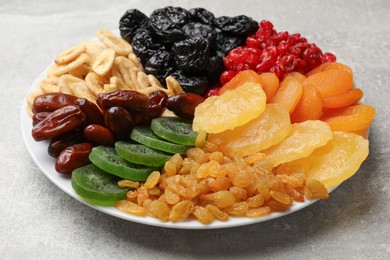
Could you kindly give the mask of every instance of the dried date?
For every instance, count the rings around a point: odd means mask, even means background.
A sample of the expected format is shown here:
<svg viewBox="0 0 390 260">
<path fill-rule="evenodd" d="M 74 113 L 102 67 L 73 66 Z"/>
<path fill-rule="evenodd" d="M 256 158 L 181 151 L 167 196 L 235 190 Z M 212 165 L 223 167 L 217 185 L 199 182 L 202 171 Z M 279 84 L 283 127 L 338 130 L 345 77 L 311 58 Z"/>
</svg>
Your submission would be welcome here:
<svg viewBox="0 0 390 260">
<path fill-rule="evenodd" d="M 196 106 L 203 102 L 204 101 L 204 97 L 191 93 L 184 93 L 182 94 L 181 94 L 169 97 L 167 101 L 167 108 L 178 116 L 185 119 L 193 119 Z"/>
<path fill-rule="evenodd" d="M 126 90 L 118 90 L 118 91 L 107 93 L 102 93 L 98 95 L 97 102 L 100 108 L 104 111 L 112 107 L 121 107 L 129 111 L 132 115 L 141 114 L 147 111 L 149 106 L 149 101 L 146 95 L 136 91 Z"/>
<path fill-rule="evenodd" d="M 76 129 L 77 128 L 82 125 L 86 117 L 79 107 L 75 105 L 70 105 L 58 109 L 53 112 L 44 119 L 34 126 L 32 130 L 32 135 L 35 141 L 40 141 L 50 139 L 57 136 L 61 135 Z"/>
<path fill-rule="evenodd" d="M 128 140 L 130 135 L 130 132 L 134 126 L 133 118 L 131 114 L 125 109 L 121 107 L 111 107 L 106 111 L 105 118 L 105 124 L 107 128 L 111 130 L 117 140 Z"/>
<path fill-rule="evenodd" d="M 56 160 L 55 167 L 56 171 L 62 174 L 71 174 L 74 169 L 84 166 L 90 163 L 89 155 L 93 147 L 90 143 L 79 143 L 81 144 L 76 144 L 68 147 L 62 151 Z"/>
<path fill-rule="evenodd" d="M 44 112 L 52 112 L 62 107 L 70 105 L 73 105 L 77 97 L 71 95 L 60 93 L 47 93 L 49 94 L 44 94 L 37 96 L 34 100 L 32 108 L 32 111 L 35 115 L 35 113 Z"/>
<path fill-rule="evenodd" d="M 111 131 L 107 128 L 101 125 L 95 124 L 91 124 L 84 128 L 84 133 L 83 133 L 85 140 L 91 143 L 96 146 L 102 145 L 107 146 L 113 146 L 115 142 L 115 139 Z"/>
<path fill-rule="evenodd" d="M 81 111 L 86 115 L 85 125 L 94 124 L 104 125 L 104 120 L 103 115 L 99 108 L 95 104 L 88 100 L 84 98 L 79 98 L 77 99 L 76 99 L 74 104 L 80 107 Z"/>
</svg>

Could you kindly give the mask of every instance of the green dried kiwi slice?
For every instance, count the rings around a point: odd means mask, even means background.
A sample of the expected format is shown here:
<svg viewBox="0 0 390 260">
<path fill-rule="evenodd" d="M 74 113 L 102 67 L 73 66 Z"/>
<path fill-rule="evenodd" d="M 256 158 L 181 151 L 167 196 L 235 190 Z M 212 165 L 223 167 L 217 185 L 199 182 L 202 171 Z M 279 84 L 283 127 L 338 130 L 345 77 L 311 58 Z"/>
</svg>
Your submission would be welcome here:
<svg viewBox="0 0 390 260">
<path fill-rule="evenodd" d="M 116 201 L 121 200 L 126 198 L 126 193 L 130 190 L 120 188 L 117 183 L 121 178 L 108 173 L 100 169 L 92 164 L 90 164 L 76 169 L 72 172 L 71 183 L 72 187 L 77 194 L 89 203 L 96 205 L 100 205 L 104 206 L 113 205 Z"/>
<path fill-rule="evenodd" d="M 184 145 L 190 146 L 194 146 L 196 138 L 198 133 L 192 130 L 192 124 L 188 122 L 182 120 L 178 118 L 163 117 L 161 118 L 156 118 L 151 121 L 151 128 L 154 133 L 158 136 L 171 142 Z"/>
<path fill-rule="evenodd" d="M 165 152 L 174 154 L 178 153 L 181 154 L 185 154 L 187 150 L 190 147 L 184 146 L 186 145 L 177 144 L 167 141 L 161 138 L 154 133 L 149 126 L 144 125 L 142 126 L 138 126 L 133 129 L 130 135 L 131 139 L 144 145 L 151 148 Z"/>
<path fill-rule="evenodd" d="M 115 149 L 118 155 L 125 160 L 132 163 L 156 167 L 160 167 L 164 166 L 165 162 L 171 158 L 171 155 L 157 150 L 153 149 L 141 144 L 135 144 L 123 141 L 119 141 L 115 143 Z"/>
<path fill-rule="evenodd" d="M 110 147 L 103 146 L 99 146 L 93 148 L 89 156 L 90 161 L 99 168 L 111 174 L 127 179 L 135 181 L 145 181 L 152 171 L 156 170 L 158 168 L 151 167 L 147 167 L 143 165 L 138 165 L 127 161 L 121 158 L 116 152 L 114 148 Z"/>
</svg>

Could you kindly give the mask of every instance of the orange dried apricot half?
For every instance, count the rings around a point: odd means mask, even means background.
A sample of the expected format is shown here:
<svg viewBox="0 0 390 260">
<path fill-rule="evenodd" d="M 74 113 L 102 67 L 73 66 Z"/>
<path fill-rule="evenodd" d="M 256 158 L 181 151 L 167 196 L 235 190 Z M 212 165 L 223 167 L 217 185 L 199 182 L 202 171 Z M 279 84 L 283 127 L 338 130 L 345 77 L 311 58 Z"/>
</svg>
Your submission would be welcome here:
<svg viewBox="0 0 390 260">
<path fill-rule="evenodd" d="M 333 131 L 341 131 L 352 132 L 368 128 L 371 124 L 373 120 L 376 113 L 375 108 L 369 105 L 365 104 L 358 104 L 360 105 L 348 106 L 350 107 L 329 110 L 324 112 L 320 119 L 325 122 L 328 123 Z"/>
<path fill-rule="evenodd" d="M 353 87 L 353 78 L 352 74 L 344 70 L 336 69 L 324 70 L 326 71 L 319 72 L 308 77 L 302 84 L 311 84 L 315 86 L 320 92 L 322 97 L 326 98 L 339 95 L 349 90 Z"/>
<path fill-rule="evenodd" d="M 301 82 L 296 79 L 297 78 L 291 76 L 287 76 L 281 83 L 275 95 L 270 101 L 270 103 L 277 103 L 281 105 L 289 111 L 290 115 L 298 103 L 301 97 L 302 93 L 302 86 Z"/>
<path fill-rule="evenodd" d="M 350 106 L 356 104 L 363 96 L 363 92 L 362 90 L 357 88 L 352 88 L 354 89 L 351 89 L 346 92 L 339 95 L 326 98 L 323 99 L 323 106 L 325 109 L 338 108 Z"/>
<path fill-rule="evenodd" d="M 341 63 L 335 62 L 327 62 L 318 66 L 307 73 L 306 76 L 308 77 L 314 74 L 324 71 L 332 69 L 341 70 L 343 70 L 353 75 L 352 70 L 347 66 Z"/>
<path fill-rule="evenodd" d="M 299 101 L 291 115 L 291 119 L 292 123 L 302 122 L 308 120 L 314 120 L 319 119 L 322 114 L 323 105 L 323 101 L 321 96 L 319 92 L 313 85 L 308 84 L 303 86 L 302 91 L 302 95 Z"/>
</svg>

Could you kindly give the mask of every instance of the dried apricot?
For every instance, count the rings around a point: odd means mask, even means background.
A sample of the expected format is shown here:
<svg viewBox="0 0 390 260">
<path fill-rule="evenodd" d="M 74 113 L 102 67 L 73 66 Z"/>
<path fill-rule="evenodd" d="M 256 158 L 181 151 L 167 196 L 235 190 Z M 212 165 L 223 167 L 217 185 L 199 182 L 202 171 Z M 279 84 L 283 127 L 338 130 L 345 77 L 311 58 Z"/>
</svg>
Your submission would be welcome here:
<svg viewBox="0 0 390 260">
<path fill-rule="evenodd" d="M 285 108 L 278 104 L 267 104 L 265 110 L 261 116 L 252 120 L 246 124 L 235 128 L 232 130 L 227 130 L 221 133 L 208 135 L 211 142 L 217 138 L 223 142 L 219 146 L 223 153 L 231 157 L 237 155 L 242 157 L 256 153 L 280 142 L 290 133 L 291 125 L 289 115 Z"/>
<path fill-rule="evenodd" d="M 315 86 L 319 91 L 324 99 L 333 96 L 339 95 L 349 90 L 353 87 L 353 78 L 352 74 L 344 70 L 338 69 L 332 69 L 319 72 L 308 77 L 302 84 L 311 84 Z"/>
<path fill-rule="evenodd" d="M 356 104 L 363 96 L 363 92 L 362 90 L 357 88 L 353 88 L 339 95 L 326 98 L 323 99 L 323 105 L 324 109 L 338 108 L 350 106 Z"/>
<path fill-rule="evenodd" d="M 260 84 L 266 95 L 269 101 L 275 94 L 278 88 L 279 84 L 279 80 L 275 73 L 263 73 L 259 75 L 255 71 L 251 70 L 245 70 L 240 72 L 235 76 L 228 82 L 222 86 L 218 92 L 218 96 L 229 90 L 235 89 L 240 86 L 247 82 L 251 82 Z"/>
<path fill-rule="evenodd" d="M 339 70 L 343 70 L 353 75 L 352 70 L 347 66 L 341 63 L 335 62 L 327 62 L 318 66 L 307 73 L 306 76 L 308 77 L 317 73 L 328 70 L 333 69 Z"/>
<path fill-rule="evenodd" d="M 344 108 L 335 109 L 324 112 L 320 119 L 325 122 L 328 123 L 333 131 L 341 131 L 352 132 L 368 128 L 372 122 L 377 111 L 372 106 L 364 104 L 360 104 L 358 105 L 351 106 Z"/>
<path fill-rule="evenodd" d="M 302 94 L 302 84 L 296 78 L 291 76 L 287 76 L 280 84 L 279 88 L 276 93 L 270 101 L 270 103 L 277 103 L 285 107 L 289 112 L 291 114 L 293 110 L 294 110 L 300 99 Z"/>
<path fill-rule="evenodd" d="M 199 131 L 203 130 L 208 133 L 218 133 L 243 125 L 251 120 L 260 116 L 265 109 L 266 100 L 266 96 L 259 84 L 253 83 L 246 83 L 241 86 L 225 93 L 219 96 L 214 96 L 210 97 L 196 107 L 193 122 L 193 131 Z"/>
<path fill-rule="evenodd" d="M 317 120 L 310 120 L 300 123 L 296 123 L 292 125 L 292 129 L 288 136 L 284 140 L 278 144 L 271 147 L 261 152 L 266 153 L 266 158 L 272 163 L 274 167 L 282 163 L 296 160 L 300 158 L 305 157 L 311 154 L 315 149 L 324 145 L 330 140 L 331 140 L 333 135 L 331 130 L 328 124 L 324 122 Z"/>
<path fill-rule="evenodd" d="M 322 114 L 323 104 L 322 98 L 318 90 L 312 85 L 308 84 L 303 86 L 302 95 L 297 105 L 291 115 L 291 119 L 292 123 L 301 122 L 308 120 L 314 120 L 319 119 Z"/>
</svg>

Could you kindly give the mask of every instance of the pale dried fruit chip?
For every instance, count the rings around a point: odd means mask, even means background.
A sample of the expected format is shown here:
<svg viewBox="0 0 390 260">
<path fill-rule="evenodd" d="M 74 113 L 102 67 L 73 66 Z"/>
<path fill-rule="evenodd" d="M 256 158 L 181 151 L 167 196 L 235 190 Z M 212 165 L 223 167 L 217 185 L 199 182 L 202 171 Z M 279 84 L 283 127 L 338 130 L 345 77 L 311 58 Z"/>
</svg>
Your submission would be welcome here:
<svg viewBox="0 0 390 260">
<path fill-rule="evenodd" d="M 66 64 L 74 60 L 80 56 L 81 54 L 85 52 L 86 48 L 84 44 L 80 44 L 80 45 L 75 46 L 64 51 L 59 54 L 55 59 L 55 63 L 59 65 Z"/>
<path fill-rule="evenodd" d="M 282 163 L 287 162 L 293 161 L 301 158 L 309 156 L 315 149 L 325 145 L 333 138 L 333 134 L 328 124 L 324 122 L 317 120 L 310 120 L 300 123 L 293 124 L 291 131 L 287 137 L 282 141 L 278 144 L 270 147 L 262 152 L 266 155 L 266 159 L 268 159 L 273 165 L 275 167 Z"/>
<path fill-rule="evenodd" d="M 107 74 L 111 69 L 114 63 L 115 57 L 115 52 L 113 49 L 109 48 L 105 50 L 96 58 L 96 59 L 92 65 L 92 70 L 97 74 L 101 76 L 103 76 Z"/>
<path fill-rule="evenodd" d="M 53 75 L 58 77 L 71 71 L 77 68 L 83 64 L 88 62 L 90 58 L 87 54 L 83 53 L 74 60 L 69 63 L 60 65 L 54 64 L 48 71 L 48 75 Z"/>
<path fill-rule="evenodd" d="M 104 29 L 101 29 L 96 32 L 96 35 L 101 42 L 105 44 L 108 48 L 113 48 L 117 55 L 123 56 L 127 56 L 132 52 L 132 48 L 130 44 L 126 41 L 117 36 L 113 33 L 109 31 Z"/>
<path fill-rule="evenodd" d="M 102 77 L 93 72 L 89 72 L 85 79 L 85 82 L 88 89 L 93 95 L 97 96 L 101 93 L 104 93 L 104 85 L 108 83 L 109 82 Z"/>
<path fill-rule="evenodd" d="M 172 92 L 174 93 L 174 95 L 180 94 L 184 93 L 184 91 L 177 80 L 173 77 L 172 76 L 168 76 L 165 80 L 166 80 L 167 89 Z"/>
</svg>

